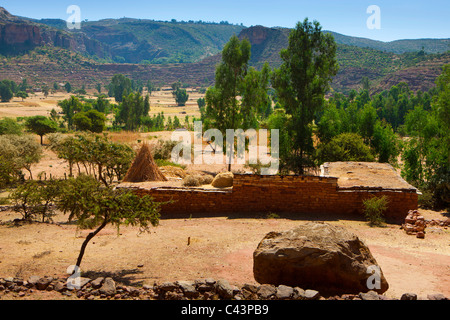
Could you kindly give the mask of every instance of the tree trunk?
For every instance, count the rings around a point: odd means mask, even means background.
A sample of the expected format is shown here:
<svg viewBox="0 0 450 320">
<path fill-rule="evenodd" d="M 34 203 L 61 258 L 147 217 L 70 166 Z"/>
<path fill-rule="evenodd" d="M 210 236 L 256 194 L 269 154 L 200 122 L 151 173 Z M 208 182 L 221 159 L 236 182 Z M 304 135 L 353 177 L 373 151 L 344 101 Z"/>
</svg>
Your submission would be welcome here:
<svg viewBox="0 0 450 320">
<path fill-rule="evenodd" d="M 106 217 L 103 222 L 95 231 L 88 234 L 81 247 L 79 255 L 77 259 L 76 265 L 79 269 L 87 245 L 90 240 L 96 235 L 105 227 L 108 222 L 108 220 Z"/>
</svg>

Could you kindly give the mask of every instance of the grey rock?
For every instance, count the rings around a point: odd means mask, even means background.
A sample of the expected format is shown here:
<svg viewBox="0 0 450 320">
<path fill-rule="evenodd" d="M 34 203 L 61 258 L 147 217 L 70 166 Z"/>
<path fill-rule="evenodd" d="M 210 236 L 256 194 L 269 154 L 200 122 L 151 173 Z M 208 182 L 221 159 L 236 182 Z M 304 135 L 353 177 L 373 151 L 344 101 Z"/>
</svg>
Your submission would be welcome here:
<svg viewBox="0 0 450 320">
<path fill-rule="evenodd" d="M 377 292 L 371 290 L 366 293 L 359 293 L 359 297 L 363 300 L 380 300 L 379 296 Z"/>
<path fill-rule="evenodd" d="M 405 293 L 401 296 L 400 300 L 417 300 L 417 294 L 413 293 Z"/>
<path fill-rule="evenodd" d="M 294 290 L 292 287 L 284 285 L 280 285 L 277 287 L 276 294 L 277 299 L 289 299 L 294 294 Z"/>
<path fill-rule="evenodd" d="M 243 285 L 242 289 L 244 289 L 248 291 L 253 293 L 257 293 L 258 289 L 258 287 L 257 286 L 252 284 L 247 284 L 247 283 Z"/>
<path fill-rule="evenodd" d="M 30 276 L 28 280 L 29 285 L 33 286 L 36 285 L 40 278 L 39 276 Z"/>
<path fill-rule="evenodd" d="M 60 281 L 59 281 L 55 284 L 54 289 L 54 290 L 58 292 L 62 292 L 65 288 L 66 290 L 66 287 L 64 283 Z"/>
<path fill-rule="evenodd" d="M 51 277 L 43 277 L 38 280 L 36 284 L 36 288 L 39 290 L 46 290 L 49 285 L 53 280 L 53 278 Z"/>
<path fill-rule="evenodd" d="M 162 283 L 162 284 L 158 286 L 158 290 L 159 289 L 163 291 L 171 291 L 177 288 L 178 286 L 173 282 L 166 282 Z"/>
<path fill-rule="evenodd" d="M 316 300 L 320 298 L 320 294 L 319 292 L 315 290 L 307 289 L 306 291 L 305 289 L 304 298 L 307 300 Z"/>
<path fill-rule="evenodd" d="M 270 284 L 262 284 L 258 289 L 257 293 L 259 297 L 266 300 L 270 298 L 276 294 L 276 290 L 277 291 L 275 286 Z"/>
<path fill-rule="evenodd" d="M 294 290 L 293 297 L 293 299 L 300 300 L 306 299 L 305 298 L 305 290 L 303 290 L 303 289 L 299 287 L 295 287 L 293 290 Z"/>
<path fill-rule="evenodd" d="M 97 278 L 91 282 L 91 286 L 95 289 L 96 289 L 100 288 L 104 280 L 104 277 L 99 277 Z"/>
<path fill-rule="evenodd" d="M 107 278 L 105 278 L 102 286 L 99 290 L 100 293 L 109 296 L 111 296 L 116 294 L 116 285 L 113 279 L 109 277 Z"/>
<path fill-rule="evenodd" d="M 228 300 L 233 298 L 233 288 L 229 283 L 227 280 L 221 279 L 216 282 L 216 288 L 217 292 L 222 299 Z"/>
<path fill-rule="evenodd" d="M 447 300 L 447 298 L 442 294 L 428 294 L 427 297 L 428 300 Z"/>
<path fill-rule="evenodd" d="M 178 281 L 177 283 L 182 290 L 184 294 L 187 298 L 195 298 L 199 296 L 199 291 L 198 293 L 195 287 L 195 282 L 187 281 Z"/>
</svg>

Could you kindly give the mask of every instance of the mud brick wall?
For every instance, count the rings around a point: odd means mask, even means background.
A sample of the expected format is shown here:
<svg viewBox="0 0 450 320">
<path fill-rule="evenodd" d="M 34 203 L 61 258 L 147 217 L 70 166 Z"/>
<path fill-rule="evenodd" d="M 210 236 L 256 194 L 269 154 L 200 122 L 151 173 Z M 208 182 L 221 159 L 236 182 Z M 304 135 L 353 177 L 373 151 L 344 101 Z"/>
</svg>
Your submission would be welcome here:
<svg viewBox="0 0 450 320">
<path fill-rule="evenodd" d="M 173 201 L 162 206 L 161 213 L 202 215 L 238 212 L 259 214 L 264 213 L 317 213 L 342 215 L 353 214 L 360 216 L 363 214 L 363 200 L 374 195 L 378 196 L 385 195 L 389 198 L 389 205 L 385 215 L 388 221 L 402 223 L 409 210 L 417 209 L 417 194 L 416 189 L 388 189 L 363 187 L 339 188 L 337 178 L 316 176 L 262 176 L 246 174 L 235 174 L 233 188 L 221 190 L 158 187 L 145 189 L 139 188 L 133 188 L 136 193 L 142 195 L 151 195 L 155 201 Z"/>
</svg>

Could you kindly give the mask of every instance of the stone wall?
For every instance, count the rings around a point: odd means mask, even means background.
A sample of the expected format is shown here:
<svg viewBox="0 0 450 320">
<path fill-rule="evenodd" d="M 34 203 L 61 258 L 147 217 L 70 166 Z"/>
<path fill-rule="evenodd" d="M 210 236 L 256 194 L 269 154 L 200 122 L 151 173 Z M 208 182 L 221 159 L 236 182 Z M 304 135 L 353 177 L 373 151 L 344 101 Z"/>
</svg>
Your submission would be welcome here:
<svg viewBox="0 0 450 320">
<path fill-rule="evenodd" d="M 348 214 L 363 215 L 363 200 L 373 195 L 386 195 L 389 199 L 389 207 L 385 214 L 386 219 L 391 222 L 402 223 L 409 210 L 417 209 L 417 199 L 418 195 L 415 188 L 405 189 L 389 189 L 366 187 L 341 188 L 338 184 L 338 179 L 333 177 L 311 176 L 263 176 L 247 174 L 235 174 L 232 188 L 223 189 L 182 188 L 178 187 L 132 188 L 136 193 L 142 195 L 151 195 L 157 202 L 173 201 L 162 206 L 162 213 L 179 214 L 224 214 L 236 212 L 243 213 L 292 213 L 297 214 L 306 213 L 346 215 Z"/>
</svg>

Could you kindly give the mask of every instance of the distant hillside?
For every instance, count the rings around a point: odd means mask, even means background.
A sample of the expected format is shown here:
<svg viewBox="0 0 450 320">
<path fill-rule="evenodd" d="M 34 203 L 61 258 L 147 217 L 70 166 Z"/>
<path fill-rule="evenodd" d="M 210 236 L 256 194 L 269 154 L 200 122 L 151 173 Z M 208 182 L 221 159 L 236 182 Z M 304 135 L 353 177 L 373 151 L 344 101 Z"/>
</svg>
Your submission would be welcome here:
<svg viewBox="0 0 450 320">
<path fill-rule="evenodd" d="M 340 36 L 336 39 L 337 45 L 337 59 L 341 69 L 333 80 L 332 89 L 344 92 L 360 88 L 362 78 L 367 77 L 371 80 L 373 91 L 379 91 L 385 89 L 387 84 L 396 84 L 402 81 L 408 82 L 412 90 L 427 90 L 433 86 L 435 78 L 440 74 L 441 66 L 450 62 L 450 51 L 443 53 L 426 53 L 425 51 L 407 52 L 399 54 L 389 51 L 381 51 L 373 48 L 351 45 L 347 43 L 358 43 L 363 46 L 362 40 L 369 40 L 366 44 L 371 44 L 372 40 Z M 288 38 L 290 29 L 282 28 L 269 28 L 261 26 L 255 26 L 243 30 L 239 35 L 240 39 L 247 38 L 252 46 L 251 64 L 259 69 L 265 61 L 269 63 L 271 67 L 277 67 L 282 63 L 279 52 L 288 46 Z M 419 45 L 422 40 L 416 40 Z M 407 76 L 409 70 L 411 76 Z M 419 74 L 416 70 L 421 70 Z M 344 39 L 346 43 L 342 43 Z M 441 43 L 438 39 L 437 43 Z"/>
<path fill-rule="evenodd" d="M 397 40 L 389 42 L 385 42 L 363 38 L 344 35 L 331 31 L 323 31 L 332 34 L 338 44 L 343 44 L 365 48 L 370 48 L 382 51 L 390 52 L 399 54 L 409 52 L 415 52 L 423 50 L 426 53 L 443 53 L 450 50 L 450 39 L 429 39 Z"/>
<path fill-rule="evenodd" d="M 72 30 L 73 34 L 83 34 L 100 42 L 107 47 L 111 53 L 111 57 L 113 62 L 158 64 L 175 63 L 187 63 L 196 62 L 206 57 L 214 55 L 220 52 L 223 46 L 233 34 L 239 34 L 244 28 L 243 26 L 224 23 L 178 22 L 167 22 L 139 19 L 124 18 L 120 19 L 108 19 L 90 22 L 82 22 L 81 31 Z M 34 21 L 61 30 L 68 30 L 64 20 L 51 19 L 34 20 Z"/>
<path fill-rule="evenodd" d="M 224 23 L 182 22 L 166 22 L 125 18 L 83 22 L 81 30 L 68 32 L 65 21 L 56 19 L 35 20 L 14 16 L 0 6 L 0 56 L 1 69 L 0 79 L 8 78 L 17 81 L 25 77 L 34 84 L 72 81 L 76 86 L 107 82 L 114 73 L 123 73 L 136 79 L 149 80 L 162 84 L 169 84 L 178 80 L 190 85 L 208 85 L 213 83 L 215 67 L 219 61 L 222 48 L 233 34 L 238 34 L 241 39 L 248 38 L 252 45 L 251 66 L 260 67 L 267 61 L 273 69 L 281 64 L 279 51 L 287 47 L 290 28 L 269 28 L 262 26 L 246 27 Z M 332 33 L 337 43 L 337 58 L 341 70 L 333 80 L 332 89 L 346 93 L 352 89 L 359 89 L 363 77 L 369 77 L 374 93 L 402 81 L 408 82 L 412 90 L 427 90 L 432 87 L 443 65 L 450 62 L 448 49 L 449 39 L 425 39 L 384 42 Z"/>
</svg>

